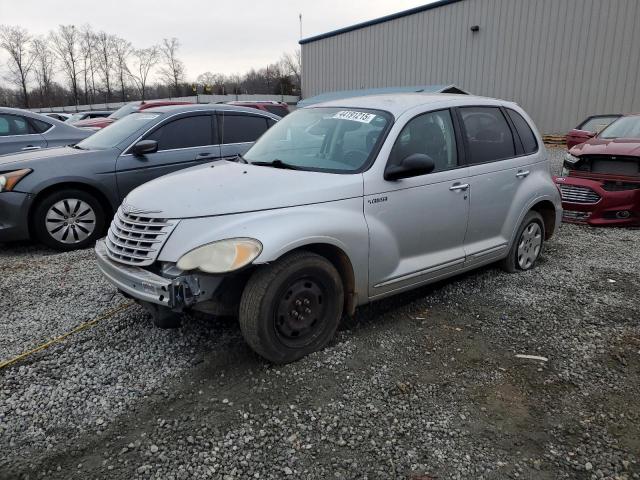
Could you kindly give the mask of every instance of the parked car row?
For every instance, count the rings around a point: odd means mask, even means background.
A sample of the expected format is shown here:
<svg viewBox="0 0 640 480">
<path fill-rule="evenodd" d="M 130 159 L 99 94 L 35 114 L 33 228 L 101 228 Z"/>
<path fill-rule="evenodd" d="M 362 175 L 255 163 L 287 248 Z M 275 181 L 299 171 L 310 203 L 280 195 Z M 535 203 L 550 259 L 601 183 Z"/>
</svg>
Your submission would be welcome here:
<svg viewBox="0 0 640 480">
<path fill-rule="evenodd" d="M 567 135 L 567 143 L 568 151 L 561 176 L 554 178 L 562 195 L 564 214 L 563 219 L 568 222 L 588 224 L 594 226 L 640 226 L 640 115 L 599 115 L 590 117 Z"/>
<path fill-rule="evenodd" d="M 160 328 L 179 325 L 181 312 L 190 310 L 237 316 L 246 341 L 258 353 L 274 363 L 290 362 L 325 346 L 332 339 L 343 313 L 351 314 L 360 305 L 496 261 L 510 272 L 532 269 L 561 219 L 560 195 L 550 175 L 546 149 L 525 112 L 513 103 L 479 97 L 412 93 L 365 96 L 315 104 L 282 117 L 269 111 L 276 103 L 187 105 L 131 104 L 103 119 L 84 120 L 110 124 L 74 145 L 0 156 L 0 241 L 35 238 L 52 247 L 65 250 L 86 247 L 102 237 L 111 219 L 106 237 L 95 244 L 98 265 L 105 277 L 127 296 L 144 305 Z"/>
</svg>

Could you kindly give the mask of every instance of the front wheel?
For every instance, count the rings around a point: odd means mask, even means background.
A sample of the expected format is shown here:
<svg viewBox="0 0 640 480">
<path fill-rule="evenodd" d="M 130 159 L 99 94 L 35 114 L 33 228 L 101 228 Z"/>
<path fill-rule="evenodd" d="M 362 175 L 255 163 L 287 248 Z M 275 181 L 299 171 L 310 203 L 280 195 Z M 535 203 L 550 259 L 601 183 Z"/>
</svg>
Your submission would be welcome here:
<svg viewBox="0 0 640 480">
<path fill-rule="evenodd" d="M 518 270 L 523 271 L 533 268 L 542 251 L 545 235 L 544 222 L 542 217 L 537 211 L 530 211 L 525 217 L 516 233 L 514 241 L 508 255 L 501 263 L 502 268 L 508 272 L 513 273 L 517 272 Z"/>
<path fill-rule="evenodd" d="M 342 313 L 344 298 L 344 292 L 341 278 L 335 267 L 325 257 L 309 252 L 295 252 L 271 264 L 259 268 L 248 281 L 240 301 L 239 318 L 240 325 L 244 338 L 253 350 L 266 359 L 274 363 L 289 363 L 326 346 L 333 337 L 339 324 Z"/>
<path fill-rule="evenodd" d="M 73 189 L 65 189 L 50 194 L 40 201 L 34 210 L 33 221 L 33 228 L 38 239 L 47 246 L 60 250 L 73 250 L 87 247 L 94 242 L 103 231 L 105 223 L 105 214 L 100 202 L 93 196 L 85 191 Z"/>
</svg>

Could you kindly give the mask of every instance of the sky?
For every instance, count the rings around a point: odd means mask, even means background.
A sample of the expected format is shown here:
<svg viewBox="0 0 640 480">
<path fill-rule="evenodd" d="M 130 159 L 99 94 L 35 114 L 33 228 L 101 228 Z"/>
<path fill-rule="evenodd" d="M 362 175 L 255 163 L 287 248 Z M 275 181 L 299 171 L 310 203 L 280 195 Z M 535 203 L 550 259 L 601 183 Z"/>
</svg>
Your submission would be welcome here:
<svg viewBox="0 0 640 480">
<path fill-rule="evenodd" d="M 187 79 L 193 81 L 200 74 L 207 71 L 226 74 L 243 73 L 252 68 L 261 68 L 278 60 L 283 52 L 292 52 L 297 48 L 300 37 L 299 14 L 302 14 L 302 34 L 304 38 L 428 3 L 435 0 L 236 0 L 229 1 L 209 0 L 25 0 L 0 0 L 0 24 L 21 25 L 33 34 L 44 35 L 59 24 L 90 25 L 96 30 L 102 30 L 124 37 L 140 48 L 160 43 L 163 38 L 177 37 L 181 43 L 180 58 L 185 62 Z M 7 59 L 6 53 L 0 52 L 0 74 Z"/>
</svg>

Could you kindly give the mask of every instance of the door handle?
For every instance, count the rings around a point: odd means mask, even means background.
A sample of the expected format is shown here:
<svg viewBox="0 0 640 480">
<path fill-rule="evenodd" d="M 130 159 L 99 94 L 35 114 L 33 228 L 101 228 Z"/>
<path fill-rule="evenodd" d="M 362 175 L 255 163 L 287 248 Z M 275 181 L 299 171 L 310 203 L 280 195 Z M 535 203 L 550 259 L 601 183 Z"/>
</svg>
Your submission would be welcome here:
<svg viewBox="0 0 640 480">
<path fill-rule="evenodd" d="M 457 191 L 460 190 L 464 191 L 468 189 L 470 185 L 468 184 L 455 183 L 451 186 L 450 186 L 449 190 L 453 191 Z"/>
<path fill-rule="evenodd" d="M 526 170 L 527 171 L 520 170 L 516 173 L 516 177 L 518 178 L 522 178 L 527 177 L 530 173 L 530 171 Z"/>
<path fill-rule="evenodd" d="M 207 158 L 211 156 L 212 154 L 209 152 L 202 152 L 197 154 L 196 158 Z"/>
<path fill-rule="evenodd" d="M 43 147 L 37 146 L 29 145 L 27 146 L 22 148 L 21 150 L 24 151 L 28 151 L 41 149 Z"/>
</svg>

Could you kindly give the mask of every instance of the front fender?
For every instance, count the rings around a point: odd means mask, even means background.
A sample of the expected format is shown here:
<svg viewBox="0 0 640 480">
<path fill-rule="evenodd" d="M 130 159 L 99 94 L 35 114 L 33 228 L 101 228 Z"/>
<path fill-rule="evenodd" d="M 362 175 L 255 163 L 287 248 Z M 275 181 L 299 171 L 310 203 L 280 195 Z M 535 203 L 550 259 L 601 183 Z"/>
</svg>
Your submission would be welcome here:
<svg viewBox="0 0 640 480">
<path fill-rule="evenodd" d="M 312 244 L 327 244 L 341 249 L 349 258 L 353 268 L 358 298 L 366 299 L 368 280 L 368 254 L 369 246 L 368 231 L 363 212 L 363 197 L 294 207 L 237 214 L 187 219 L 181 220 L 161 250 L 158 261 L 177 262 L 182 255 L 202 245 L 229 238 L 246 237 L 258 239 L 264 248 L 253 264 L 265 264 L 276 260 L 290 251 Z"/>
</svg>

